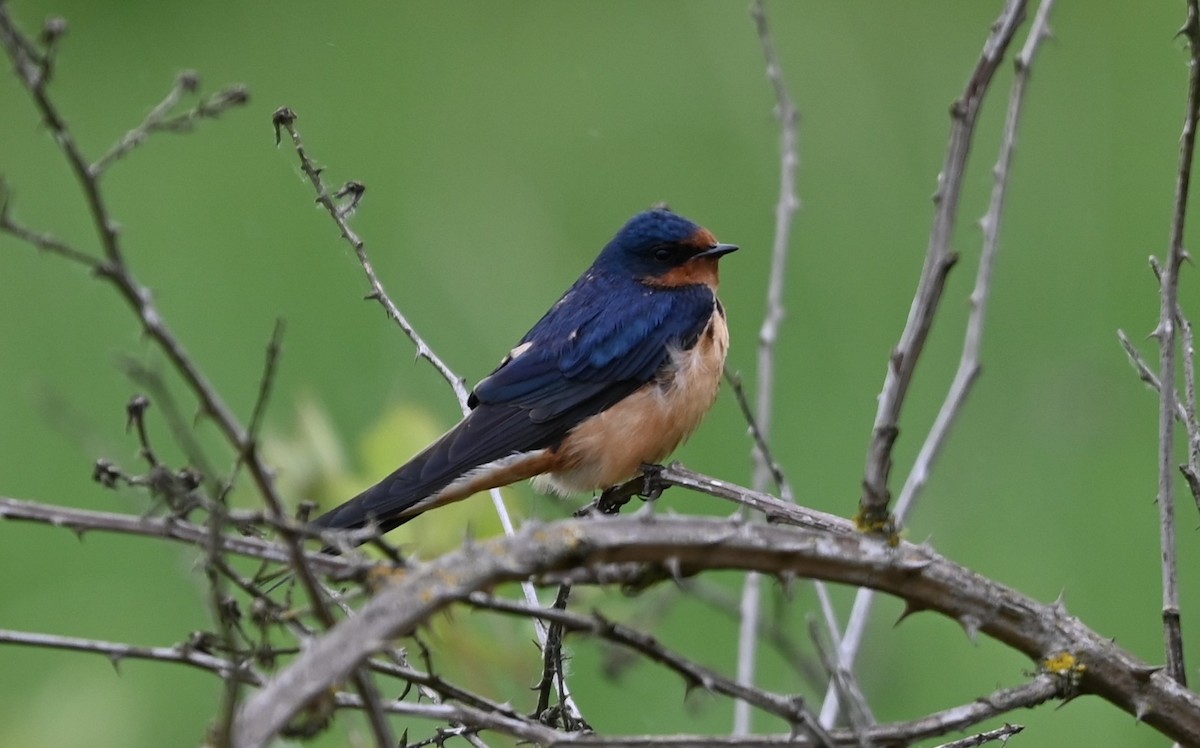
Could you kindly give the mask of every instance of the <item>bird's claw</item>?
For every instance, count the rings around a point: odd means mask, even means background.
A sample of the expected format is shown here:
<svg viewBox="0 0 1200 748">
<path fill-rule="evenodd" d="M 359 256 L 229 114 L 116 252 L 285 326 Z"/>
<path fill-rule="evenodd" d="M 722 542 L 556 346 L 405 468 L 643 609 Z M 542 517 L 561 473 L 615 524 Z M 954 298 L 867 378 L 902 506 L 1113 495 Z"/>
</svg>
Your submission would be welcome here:
<svg viewBox="0 0 1200 748">
<path fill-rule="evenodd" d="M 666 487 L 661 480 L 661 473 L 664 466 L 657 464 L 641 464 L 642 476 L 642 487 L 638 494 L 641 499 L 648 501 L 653 501 L 658 499 L 662 494 Z"/>
</svg>

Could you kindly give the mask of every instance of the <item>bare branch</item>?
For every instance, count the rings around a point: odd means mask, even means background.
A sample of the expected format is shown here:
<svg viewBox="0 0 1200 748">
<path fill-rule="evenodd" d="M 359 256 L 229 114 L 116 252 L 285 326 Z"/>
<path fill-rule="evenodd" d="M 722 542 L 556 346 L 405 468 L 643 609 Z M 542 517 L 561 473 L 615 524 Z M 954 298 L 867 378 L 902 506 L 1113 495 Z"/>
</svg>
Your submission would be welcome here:
<svg viewBox="0 0 1200 748">
<path fill-rule="evenodd" d="M 1187 38 L 1190 52 L 1190 75 L 1176 186 L 1174 214 L 1171 226 L 1169 251 L 1162 269 L 1159 321 L 1154 333 L 1160 345 L 1159 365 L 1160 397 L 1159 422 L 1158 481 L 1163 597 L 1162 615 L 1168 672 L 1179 684 L 1187 683 L 1180 618 L 1174 486 L 1174 431 L 1177 408 L 1176 388 L 1176 315 L 1178 307 L 1178 273 L 1185 255 L 1183 246 L 1186 212 L 1194 154 L 1197 122 L 1200 111 L 1200 4 L 1195 0 L 1188 0 L 1186 22 L 1181 33 Z"/>
<path fill-rule="evenodd" d="M 131 130 L 103 156 L 89 166 L 89 173 L 98 178 L 114 163 L 147 141 L 152 134 L 158 132 L 186 133 L 193 130 L 199 120 L 216 118 L 231 109 L 249 103 L 248 91 L 241 85 L 230 86 L 207 97 L 190 110 L 169 116 L 184 95 L 193 93 L 198 90 L 200 83 L 199 75 L 194 71 L 180 72 L 166 97 L 154 107 L 141 124 Z"/>
<path fill-rule="evenodd" d="M 1000 230 L 1009 182 L 1009 175 L 1017 140 L 1017 134 L 1033 62 L 1042 42 L 1051 35 L 1048 19 L 1054 0 L 1042 0 L 1022 48 L 1015 60 L 1015 75 L 1011 89 L 999 154 L 993 171 L 994 181 L 988 209 L 981 220 L 983 242 L 975 285 L 970 297 L 971 309 L 967 323 L 959 365 L 939 412 L 920 450 L 901 492 L 895 508 L 895 521 L 902 526 L 914 510 L 934 464 L 981 370 L 982 342 L 994 265 L 999 248 Z M 858 591 L 838 652 L 839 666 L 848 671 L 852 670 L 864 636 L 872 605 L 874 592 L 864 589 Z M 831 685 L 826 694 L 822 712 L 823 725 L 832 725 L 838 712 L 839 695 Z"/>
<path fill-rule="evenodd" d="M 207 671 L 245 683 L 261 684 L 265 679 L 246 662 L 234 663 L 185 644 L 168 647 L 142 647 L 116 642 L 60 636 L 40 633 L 0 630 L 0 645 L 8 644 L 101 654 L 109 658 L 116 668 L 123 660 L 136 659 L 181 664 Z"/>
<path fill-rule="evenodd" d="M 724 373 L 726 382 L 730 385 L 743 417 L 746 421 L 751 438 L 755 444 L 756 458 L 764 461 L 781 498 L 788 501 L 794 501 L 794 495 L 791 487 L 767 440 L 758 423 L 744 388 L 741 375 L 726 368 Z"/>
<path fill-rule="evenodd" d="M 840 628 L 825 584 L 816 587 L 825 628 L 823 632 L 811 616 L 809 622 L 809 632 L 810 638 L 819 654 L 828 677 L 828 688 L 834 690 L 847 705 L 846 713 L 852 732 L 858 737 L 860 745 L 866 748 L 868 742 L 864 736 L 865 730 L 877 722 L 868 702 L 851 669 L 841 661 L 838 653 L 841 642 L 836 636 Z M 823 636 L 824 632 L 829 637 L 827 642 Z"/>
<path fill-rule="evenodd" d="M 495 603 L 489 607 L 486 602 L 479 605 L 507 612 L 527 612 L 537 620 L 545 623 L 548 619 L 550 624 L 547 628 L 547 638 L 543 648 L 543 668 L 542 677 L 537 687 L 538 701 L 533 715 L 542 723 L 553 725 L 561 723 L 567 730 L 590 729 L 586 721 L 574 722 L 575 716 L 564 700 L 568 692 L 565 680 L 565 671 L 562 647 L 564 635 L 564 622 L 558 618 L 550 619 L 541 615 L 544 609 L 536 605 L 523 605 L 487 596 L 487 602 Z M 565 612 L 571 589 L 570 584 L 561 584 L 551 610 Z M 557 689 L 560 703 L 551 712 L 550 704 L 551 692 Z"/>
<path fill-rule="evenodd" d="M 982 733 L 966 738 L 943 744 L 936 748 L 975 748 L 990 742 L 1001 741 L 1007 742 L 1009 738 L 1023 731 L 1024 727 L 1019 725 L 1006 724 L 1004 727 Z"/>
<path fill-rule="evenodd" d="M 1027 0 L 1008 0 L 985 43 L 981 57 L 962 94 L 951 107 L 952 126 L 945 161 L 934 197 L 936 212 L 925 262 L 905 327 L 897 345 L 890 355 L 868 451 L 858 517 L 861 528 L 890 535 L 895 532 L 895 524 L 888 511 L 891 496 L 888 485 L 892 462 L 892 449 L 899 432 L 899 416 L 914 371 L 940 302 L 947 276 L 958 259 L 951 245 L 966 168 L 979 113 L 993 77 L 1025 15 Z"/>
<path fill-rule="evenodd" d="M 304 172 L 317 194 L 317 202 L 324 207 L 340 230 L 342 237 L 351 245 L 366 276 L 372 292 L 366 298 L 376 300 L 416 347 L 417 357 L 426 359 L 451 387 L 464 414 L 469 412 L 468 400 L 469 394 L 464 382 L 431 348 L 390 298 L 378 276 L 366 251 L 365 243 L 350 226 L 348 220 L 361 201 L 366 188 L 359 182 L 350 182 L 332 197 L 322 178 L 322 170 L 316 166 L 304 147 L 301 137 L 295 126 L 297 114 L 288 107 L 280 107 L 274 114 L 272 119 L 278 144 L 284 129 L 289 134 Z M 489 490 L 493 504 L 506 535 L 511 536 L 516 531 L 499 488 Z M 583 718 L 574 702 L 566 692 L 563 697 L 573 719 L 583 722 Z M 540 622 L 535 622 L 535 631 L 541 646 L 545 648 L 548 632 Z M 523 592 L 529 604 L 539 604 L 533 586 L 523 584 Z M 340 207 L 335 201 L 335 197 L 350 197 L 350 203 Z"/>
<path fill-rule="evenodd" d="M 47 89 L 50 51 L 43 58 L 32 54 L 33 45 L 14 23 L 5 4 L 0 3 L 0 42 L 13 62 L 16 71 L 67 160 L 81 188 L 103 249 L 105 260 L 93 266 L 96 276 L 112 284 L 136 314 L 147 336 L 155 341 L 198 400 L 204 413 L 212 417 L 218 428 L 237 454 L 242 455 L 259 492 L 272 515 L 277 520 L 288 549 L 291 564 L 315 607 L 321 608 L 320 592 L 305 562 L 304 552 L 295 536 L 282 522 L 285 514 L 270 471 L 262 461 L 248 433 L 185 349 L 155 305 L 150 290 L 138 282 L 127 265 L 119 240 L 116 222 L 109 212 L 100 187 L 100 174 L 90 168 L 65 121 L 50 98 Z M 59 252 L 79 262 L 80 257 Z"/>
<path fill-rule="evenodd" d="M 465 413 L 468 393 L 463 379 L 455 374 L 445 362 L 437 355 L 390 298 L 378 277 L 371 261 L 365 250 L 365 243 L 350 226 L 348 220 L 350 212 L 339 206 L 323 181 L 321 169 L 317 167 L 305 149 L 300 135 L 295 126 L 297 114 L 285 106 L 276 111 L 273 117 L 277 144 L 283 129 L 289 134 L 303 170 L 317 194 L 316 200 L 330 215 L 339 229 L 342 236 L 353 249 L 366 275 L 371 291 L 367 298 L 377 301 L 383 308 L 388 317 L 396 323 L 417 349 L 417 357 L 427 360 L 451 387 Z M 359 188 L 352 191 L 352 208 L 357 207 L 365 188 L 359 183 L 355 183 Z"/>
<path fill-rule="evenodd" d="M 786 720 L 790 726 L 801 727 L 812 735 L 820 745 L 832 745 L 832 739 L 817 725 L 815 717 L 798 698 L 772 693 L 734 681 L 669 649 L 651 635 L 605 618 L 598 613 L 588 617 L 559 608 L 539 608 L 496 598 L 484 593 L 473 593 L 466 598 L 472 605 L 503 612 L 535 617 L 557 624 L 572 632 L 590 633 L 603 639 L 633 650 L 679 674 L 690 688 L 699 687 L 708 691 L 732 697 Z"/>
<path fill-rule="evenodd" d="M 12 195 L 4 180 L 0 178 L 0 231 L 7 233 L 39 250 L 59 255 L 71 261 L 98 272 L 102 266 L 101 261 L 48 233 L 37 232 L 22 225 L 10 216 Z"/>
<path fill-rule="evenodd" d="M 1186 464 L 1180 466 L 1194 500 L 1200 510 L 1200 414 L 1198 410 L 1195 363 L 1195 339 L 1193 327 L 1189 319 L 1184 315 L 1181 305 L 1177 304 L 1176 319 L 1182 338 L 1183 361 L 1185 385 L 1185 396 L 1183 405 L 1184 421 L 1188 437 L 1188 459 Z"/>
<path fill-rule="evenodd" d="M 752 426 L 760 437 L 755 454 L 755 472 L 752 486 L 757 490 L 764 490 L 773 473 L 782 490 L 786 483 L 781 478 L 781 473 L 770 458 L 769 450 L 761 448 L 769 441 L 774 396 L 775 352 L 780 326 L 784 318 L 783 295 L 794 214 L 800 205 L 796 192 L 796 173 L 798 165 L 798 127 L 799 115 L 785 83 L 780 62 L 772 40 L 764 0 L 756 0 L 751 11 L 767 66 L 766 74 L 775 94 L 777 115 L 780 122 L 780 181 L 775 216 L 774 236 L 768 282 L 766 311 L 759 335 L 758 358 L 756 373 L 756 406 Z"/>
<path fill-rule="evenodd" d="M 894 547 L 882 539 L 856 533 L 847 521 L 841 533 L 698 518 L 656 516 L 602 521 L 570 520 L 526 526 L 514 537 L 499 538 L 409 569 L 365 604 L 360 612 L 317 639 L 266 686 L 243 704 L 234 725 L 234 746 L 263 746 L 304 703 L 345 676 L 394 637 L 405 634 L 446 606 L 503 582 L 539 578 L 554 584 L 554 573 L 572 569 L 625 569 L 626 583 L 651 570 L 685 576 L 709 569 L 750 569 L 771 574 L 795 574 L 878 589 L 904 598 L 914 610 L 933 610 L 957 620 L 971 621 L 975 630 L 1021 651 L 1037 661 L 1054 662 L 1054 676 L 1073 692 L 1095 693 L 1177 741 L 1200 742 L 1200 698 L 1069 615 L 1061 604 L 1045 605 L 968 570 L 924 548 L 900 541 Z"/>
<path fill-rule="evenodd" d="M 157 518 L 86 510 L 19 500 L 14 498 L 0 496 L 0 520 L 28 521 L 68 529 L 80 536 L 90 531 L 102 531 L 172 540 L 205 549 L 209 540 L 209 533 L 206 527 L 172 517 Z M 221 553 L 231 553 L 286 565 L 290 558 L 285 547 L 270 541 L 226 533 L 220 537 Z M 308 565 L 325 573 L 349 573 L 366 569 L 364 565 L 342 557 L 311 551 L 306 557 Z"/>
<path fill-rule="evenodd" d="M 760 331 L 756 375 L 756 408 L 752 418 L 743 404 L 755 439 L 753 489 L 763 491 L 773 476 L 785 498 L 792 498 L 781 470 L 772 458 L 768 447 L 774 398 L 775 350 L 779 329 L 784 317 L 783 294 L 793 218 L 799 204 L 796 192 L 796 174 L 798 162 L 798 112 L 790 96 L 770 31 L 764 0 L 756 0 L 751 11 L 766 63 L 766 76 L 775 94 L 777 115 L 780 122 L 780 180 L 776 208 L 772 257 L 767 286 L 766 310 Z M 738 643 L 737 676 L 740 684 L 753 685 L 758 648 L 758 632 L 761 613 L 761 580 L 752 572 L 744 581 L 741 605 L 741 619 Z M 747 735 L 750 731 L 750 711 L 748 702 L 740 701 L 735 704 L 733 735 Z"/>
<path fill-rule="evenodd" d="M 730 740 L 712 736 L 633 736 L 608 738 L 585 733 L 560 732 L 519 716 L 499 705 L 459 697 L 460 704 L 414 704 L 397 700 L 384 702 L 383 709 L 390 713 L 468 725 L 475 729 L 488 729 L 545 745 L 598 747 L 607 745 L 632 748 L 638 746 L 673 748 L 681 746 L 726 745 L 744 748 L 751 746 L 813 746 L 820 745 L 801 736 L 757 737 Z M 967 704 L 906 722 L 879 725 L 868 729 L 864 736 L 877 743 L 907 742 L 963 730 L 975 724 L 1015 709 L 1032 707 L 1058 695 L 1059 685 L 1053 676 L 1043 675 L 1028 684 L 1012 689 L 1005 689 Z M 263 683 L 263 677 L 245 663 L 237 671 L 232 663 L 185 644 L 168 647 L 139 647 L 122 643 L 4 630 L 0 630 L 0 643 L 95 653 L 108 657 L 116 665 L 128 658 L 186 665 L 221 675 L 236 671 L 244 682 L 255 685 Z M 334 699 L 338 707 L 361 709 L 365 706 L 359 696 L 339 692 Z M 830 732 L 830 745 L 852 745 L 854 737 L 845 729 Z M 526 608 L 531 616 L 536 611 Z"/>
</svg>

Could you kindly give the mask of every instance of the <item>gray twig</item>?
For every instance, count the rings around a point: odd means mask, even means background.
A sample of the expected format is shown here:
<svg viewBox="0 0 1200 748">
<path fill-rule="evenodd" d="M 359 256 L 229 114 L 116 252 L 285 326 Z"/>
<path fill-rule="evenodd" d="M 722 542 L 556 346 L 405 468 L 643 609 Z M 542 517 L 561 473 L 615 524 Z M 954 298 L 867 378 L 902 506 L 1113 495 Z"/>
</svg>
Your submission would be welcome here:
<svg viewBox="0 0 1200 748">
<path fill-rule="evenodd" d="M 651 661 L 658 663 L 682 676 L 689 690 L 697 687 L 737 699 L 783 719 L 791 726 L 801 728 L 813 736 L 820 745 L 832 745 L 833 741 L 816 723 L 816 718 L 801 701 L 789 696 L 774 693 L 740 683 L 672 651 L 651 635 L 606 618 L 597 612 L 588 617 L 562 608 L 542 608 L 497 598 L 481 592 L 469 595 L 467 601 L 474 606 L 512 614 L 534 617 L 556 624 L 571 632 L 588 633 L 639 653 Z"/>
<path fill-rule="evenodd" d="M 284 130 L 288 133 L 298 156 L 301 168 L 316 192 L 316 201 L 328 212 L 340 231 L 342 236 L 355 252 L 367 278 L 371 291 L 366 298 L 377 302 L 381 305 L 388 317 L 396 323 L 416 348 L 416 357 L 425 359 L 452 388 L 464 412 L 469 394 L 463 379 L 454 373 L 446 363 L 438 356 L 387 294 L 365 249 L 365 243 L 348 223 L 349 212 L 340 206 L 325 184 L 322 175 L 322 169 L 316 166 L 304 147 L 301 137 L 295 126 L 297 115 L 291 108 L 281 107 L 273 116 L 277 144 Z M 352 206 L 357 207 L 365 188 L 359 183 L 351 183 L 358 186 L 355 190 L 345 193 L 353 196 Z"/>
<path fill-rule="evenodd" d="M 277 145 L 284 130 L 290 136 L 302 169 L 315 190 L 318 203 L 324 207 L 340 230 L 342 236 L 352 247 L 367 278 L 371 291 L 367 298 L 376 300 L 384 309 L 388 317 L 396 323 L 417 349 L 417 357 L 427 360 L 451 387 L 463 413 L 469 412 L 468 400 L 469 394 L 464 382 L 433 350 L 392 300 L 381 282 L 367 253 L 365 243 L 349 225 L 348 218 L 361 201 L 365 188 L 360 182 L 350 182 L 336 194 L 332 195 L 324 182 L 321 169 L 316 166 L 304 147 L 302 139 L 295 125 L 297 114 L 288 107 L 281 107 L 272 115 Z M 491 489 L 489 493 L 506 535 L 511 536 L 516 532 L 500 489 Z M 562 697 L 571 713 L 571 717 L 582 722 L 583 718 L 569 693 L 561 693 Z M 545 647 L 548 633 L 541 621 L 534 621 L 535 630 L 540 646 Z M 536 589 L 524 582 L 521 588 L 529 604 L 538 604 Z M 347 195 L 351 202 L 346 206 L 339 206 L 334 198 Z"/>
<path fill-rule="evenodd" d="M 1007 724 L 1002 727 L 965 738 L 942 744 L 936 748 L 975 748 L 990 742 L 1001 741 L 1007 742 L 1009 738 L 1023 731 L 1024 727 L 1020 725 Z"/>
<path fill-rule="evenodd" d="M 167 539 L 204 549 L 209 541 L 207 527 L 169 516 L 163 518 L 86 510 L 27 501 L 0 496 L 0 520 L 27 521 L 70 530 L 80 536 L 92 531 L 99 531 Z M 271 562 L 285 564 L 289 562 L 288 550 L 285 546 L 263 539 L 226 533 L 220 539 L 222 554 L 230 553 Z M 306 553 L 306 561 L 309 566 L 324 573 L 350 573 L 367 570 L 368 566 L 340 556 L 335 556 L 314 551 Z M 242 518 L 230 517 L 240 523 Z"/>
<path fill-rule="evenodd" d="M 183 96 L 198 91 L 200 83 L 199 75 L 194 71 L 188 70 L 180 73 L 166 97 L 152 109 L 143 122 L 128 132 L 105 154 L 88 167 L 89 172 L 98 178 L 114 163 L 147 141 L 151 135 L 157 132 L 187 133 L 192 131 L 199 120 L 218 117 L 230 109 L 249 103 L 248 91 L 241 85 L 230 86 L 207 97 L 190 110 L 170 115 Z"/>
<path fill-rule="evenodd" d="M 956 620 L 972 622 L 977 631 L 1045 663 L 1047 675 L 1062 693 L 1093 693 L 1122 708 L 1173 739 L 1192 744 L 1200 742 L 1200 697 L 1092 630 L 1058 603 L 1046 605 L 968 570 L 929 550 L 900 540 L 893 546 L 881 539 L 855 532 L 852 523 L 841 521 L 844 532 L 832 533 L 802 528 L 728 522 L 710 517 L 654 517 L 566 520 L 526 526 L 515 536 L 452 552 L 432 562 L 413 566 L 368 601 L 360 612 L 316 639 L 266 686 L 244 703 L 235 722 L 234 745 L 243 748 L 263 745 L 305 703 L 350 672 L 393 637 L 405 634 L 447 607 L 507 581 L 532 578 L 551 585 L 562 581 L 562 572 L 604 569 L 609 579 L 634 584 L 649 572 L 686 576 L 713 569 L 750 569 L 769 574 L 810 576 L 840 583 L 869 586 L 906 599 L 912 609 L 935 611 Z"/>
<path fill-rule="evenodd" d="M 322 607 L 320 591 L 306 562 L 304 551 L 295 533 L 284 524 L 283 503 L 277 492 L 271 473 L 258 455 L 248 432 L 192 359 L 155 305 L 150 290 L 136 279 L 126 262 L 116 222 L 108 209 L 100 184 L 101 172 L 90 167 L 63 117 L 50 97 L 47 84 L 53 47 L 38 55 L 36 46 L 15 24 L 5 4 L 0 3 L 0 44 L 10 57 L 20 80 L 65 157 L 83 193 L 103 251 L 104 261 L 72 251 L 62 242 L 34 242 L 39 248 L 52 249 L 61 255 L 90 267 L 96 276 L 110 283 L 133 309 L 145 332 L 162 350 L 198 400 L 204 413 L 211 417 L 236 454 L 245 456 L 245 463 L 270 513 L 277 520 L 288 551 L 289 562 L 317 610 Z M 12 225 L 6 220 L 4 229 Z"/>
<path fill-rule="evenodd" d="M 766 63 L 766 76 L 775 94 L 777 115 L 780 122 L 780 178 L 775 217 L 774 237 L 764 319 L 760 330 L 756 376 L 756 405 L 753 417 L 747 417 L 755 437 L 753 487 L 763 491 L 774 476 L 782 494 L 788 484 L 768 448 L 774 397 L 775 351 L 779 328 L 784 318 L 783 294 L 793 218 L 799 204 L 796 192 L 796 173 L 798 162 L 798 112 L 790 96 L 770 31 L 764 0 L 756 0 L 751 11 Z M 741 616 L 738 643 L 737 675 L 739 682 L 748 686 L 753 684 L 758 648 L 758 632 L 761 613 L 761 579 L 751 572 L 745 577 L 740 608 Z M 733 736 L 750 734 L 750 704 L 739 700 L 734 707 Z"/>
<path fill-rule="evenodd" d="M 1153 333 L 1160 345 L 1159 364 L 1159 397 L 1158 497 L 1162 567 L 1162 616 L 1168 673 L 1180 684 L 1187 684 L 1180 616 L 1174 484 L 1174 432 L 1177 404 L 1175 383 L 1177 347 L 1176 329 L 1179 271 L 1185 255 L 1183 244 L 1187 205 L 1194 154 L 1197 122 L 1200 111 L 1200 2 L 1188 0 L 1186 22 L 1181 32 L 1188 40 L 1190 55 L 1190 75 L 1176 184 L 1175 201 L 1168 254 L 1161 271 L 1159 322 Z"/>
<path fill-rule="evenodd" d="M 1008 0 L 985 42 L 981 56 L 962 94 L 951 107 L 952 125 L 945 160 L 934 196 L 936 210 L 925 262 L 904 330 L 889 358 L 867 455 L 858 519 L 859 525 L 865 530 L 891 535 L 897 530 L 888 508 L 891 496 L 888 486 L 892 463 L 892 450 L 899 431 L 899 417 L 908 388 L 940 302 L 947 277 L 958 258 L 951 246 L 967 164 L 979 113 L 993 77 L 1025 16 L 1027 0 Z"/>
<path fill-rule="evenodd" d="M 109 658 L 115 668 L 124 660 L 147 660 L 186 665 L 244 683 L 261 685 L 266 679 L 245 661 L 231 662 L 187 644 L 180 644 L 168 647 L 145 647 L 116 642 L 10 630 L 0 630 L 0 644 L 13 644 L 25 646 L 101 654 Z"/>
<path fill-rule="evenodd" d="M 902 525 L 911 514 L 928 479 L 934 464 L 981 370 L 982 341 L 992 282 L 992 272 L 999 248 L 1000 230 L 1009 182 L 1009 175 L 1017 140 L 1017 134 L 1033 62 L 1041 43 L 1050 36 L 1049 17 L 1054 0 L 1042 0 L 1022 47 L 1015 60 L 1015 74 L 1011 89 L 999 154 L 993 171 L 994 179 L 989 205 L 980 223 L 983 230 L 983 241 L 975 285 L 970 297 L 971 310 L 968 318 L 959 365 L 935 420 L 920 450 L 896 503 L 895 520 Z M 874 597 L 873 591 L 862 589 L 857 593 L 838 652 L 840 665 L 847 670 L 852 670 L 863 640 Z M 831 726 L 838 712 L 839 694 L 831 685 L 826 694 L 822 714 L 823 724 Z"/>
</svg>

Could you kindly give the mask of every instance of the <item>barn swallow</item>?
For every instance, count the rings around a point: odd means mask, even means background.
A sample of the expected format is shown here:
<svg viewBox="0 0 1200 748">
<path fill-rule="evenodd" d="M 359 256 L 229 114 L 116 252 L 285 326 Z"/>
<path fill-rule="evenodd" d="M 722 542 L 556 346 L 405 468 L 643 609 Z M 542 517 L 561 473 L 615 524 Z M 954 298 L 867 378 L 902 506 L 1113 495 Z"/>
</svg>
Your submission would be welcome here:
<svg viewBox="0 0 1200 748">
<path fill-rule="evenodd" d="M 729 343 L 725 311 L 717 296 L 719 259 L 739 247 L 718 242 L 711 232 L 666 209 L 654 209 L 634 216 L 601 251 L 597 259 L 470 394 L 468 415 L 438 440 L 375 485 L 313 521 L 318 529 L 351 529 L 371 525 L 384 533 L 431 509 L 497 487 L 533 477 L 535 487 L 564 495 L 612 487 L 639 474 L 643 464 L 658 464 L 696 429 L 716 398 Z"/>
</svg>

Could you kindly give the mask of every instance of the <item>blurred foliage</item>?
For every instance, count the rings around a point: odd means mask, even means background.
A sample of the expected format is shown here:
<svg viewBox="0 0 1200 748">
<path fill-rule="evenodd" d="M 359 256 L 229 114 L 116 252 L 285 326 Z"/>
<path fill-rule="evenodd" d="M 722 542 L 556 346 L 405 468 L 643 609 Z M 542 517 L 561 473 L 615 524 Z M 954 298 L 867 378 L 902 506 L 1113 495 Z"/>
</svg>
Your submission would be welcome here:
<svg viewBox="0 0 1200 748">
<path fill-rule="evenodd" d="M 245 82 L 252 104 L 187 136 L 162 135 L 127 158 L 104 181 L 136 273 L 154 289 L 165 316 L 235 409 L 247 418 L 274 318 L 288 320 L 280 377 L 268 420 L 272 456 L 296 496 L 334 502 L 390 470 L 458 417 L 452 395 L 364 294 L 360 270 L 301 180 L 291 151 L 273 148 L 269 113 L 286 103 L 331 180 L 361 179 L 369 189 L 355 220 L 391 293 L 435 348 L 470 382 L 484 376 L 629 215 L 661 199 L 745 249 L 725 262 L 723 291 L 735 340 L 730 365 L 750 375 L 763 296 L 777 180 L 777 132 L 758 42 L 742 2 L 233 2 L 182 3 L 141 0 L 13 0 L 12 9 L 30 28 L 52 13 L 69 19 L 53 92 L 86 152 L 97 156 L 158 102 L 180 69 L 198 69 L 209 87 Z M 1158 298 L 1145 258 L 1166 248 L 1187 69 L 1180 39 L 1182 3 L 1061 3 L 1034 75 L 1015 166 L 979 383 L 909 529 L 910 537 L 1045 601 L 1064 593 L 1071 611 L 1150 662 L 1161 662 L 1155 463 L 1156 401 L 1135 378 L 1115 340 L 1118 326 L 1137 338 L 1154 327 Z M 770 4 L 778 49 L 802 116 L 799 212 L 778 362 L 775 449 L 803 503 L 845 515 L 853 513 L 884 362 L 901 329 L 922 259 L 953 98 L 959 93 L 1000 3 L 813 1 Z M 91 461 L 101 456 L 135 467 L 137 444 L 123 432 L 123 404 L 137 389 L 120 370 L 123 356 L 163 371 L 166 366 L 113 293 L 78 269 L 0 236 L 0 493 L 99 509 L 146 511 L 143 495 L 105 492 L 89 481 Z M 0 523 L 0 627 L 167 645 L 210 625 L 194 553 L 160 543 Z M 151 663 L 123 663 L 117 676 L 103 657 L 0 648 L 0 745 L 160 746 L 197 744 L 220 690 L 211 676 Z M 972 644 L 954 622 L 926 614 L 891 629 L 900 604 L 884 600 L 860 669 L 878 717 L 893 721 L 959 703 L 1021 680 L 1030 663 L 988 640 Z M 1007 67 L 985 108 L 956 240 L 961 257 L 903 417 L 895 487 L 932 419 L 957 358 L 1008 81 Z M 571 680 L 587 716 L 602 731 L 727 730 L 732 708 L 648 664 L 607 680 L 600 647 L 576 645 Z M 78 190 L 16 81 L 0 74 L 0 171 L 14 187 L 16 216 L 90 249 L 95 245 Z M 522 700 L 537 668 L 526 623 L 458 612 L 438 622 L 428 636 L 461 653 L 437 663 L 500 699 Z M 603 604 L 613 615 L 662 617 L 659 634 L 675 648 L 732 673 L 734 622 L 697 600 L 660 591 Z M 1009 717 L 1029 725 L 1019 745 L 1162 745 L 1162 740 L 1096 698 Z M 747 482 L 749 442 L 730 396 L 679 456 L 698 470 Z M 473 534 L 499 532 L 486 496 L 413 523 L 398 541 L 426 558 Z M 1196 512 L 1186 497 L 1180 502 L 1185 639 L 1198 642 Z M 515 489 L 520 516 L 557 516 L 572 506 Z M 778 690 L 802 690 L 797 677 L 764 648 L 763 683 Z M 727 505 L 671 491 L 660 510 L 727 512 Z M 1196 277 L 1190 265 L 1183 274 L 1183 303 L 1196 316 Z M 170 460 L 180 460 L 152 409 L 154 439 Z M 202 422 L 201 436 L 221 465 L 233 460 Z M 737 574 L 712 578 L 736 593 Z M 789 622 L 805 649 L 802 620 Z M 320 743 L 345 744 L 344 731 Z"/>
</svg>

